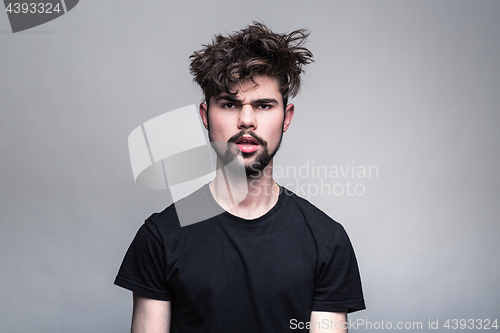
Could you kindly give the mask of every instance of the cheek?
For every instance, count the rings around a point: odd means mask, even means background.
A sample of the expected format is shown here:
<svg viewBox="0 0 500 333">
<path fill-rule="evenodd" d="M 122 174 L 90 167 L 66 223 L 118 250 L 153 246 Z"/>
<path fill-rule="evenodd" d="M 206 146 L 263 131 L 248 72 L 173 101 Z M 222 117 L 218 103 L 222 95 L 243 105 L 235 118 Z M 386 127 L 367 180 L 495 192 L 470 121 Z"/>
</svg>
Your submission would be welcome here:
<svg viewBox="0 0 500 333">
<path fill-rule="evenodd" d="M 271 146 L 276 146 L 280 140 L 281 137 L 283 132 L 283 126 L 282 119 L 280 122 L 276 122 L 273 126 L 267 126 L 264 128 L 262 128 L 262 133 L 265 133 L 266 137 L 266 139 Z"/>
<path fill-rule="evenodd" d="M 212 138 L 223 139 L 227 136 L 227 133 L 229 126 L 227 119 L 224 119 L 224 117 L 218 116 L 210 116 L 209 114 L 208 121 L 209 129 Z"/>
<path fill-rule="evenodd" d="M 284 116 L 277 116 L 272 119 L 269 120 L 268 124 L 273 124 L 269 126 L 268 127 L 268 132 L 272 133 L 273 136 L 281 136 L 283 129 L 284 120 Z"/>
</svg>

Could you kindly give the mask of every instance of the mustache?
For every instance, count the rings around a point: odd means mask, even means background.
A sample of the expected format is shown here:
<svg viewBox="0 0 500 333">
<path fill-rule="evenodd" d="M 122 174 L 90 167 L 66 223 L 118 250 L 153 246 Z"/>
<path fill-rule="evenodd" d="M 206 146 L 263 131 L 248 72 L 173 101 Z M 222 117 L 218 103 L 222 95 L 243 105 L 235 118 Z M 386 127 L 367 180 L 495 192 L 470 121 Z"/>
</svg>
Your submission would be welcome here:
<svg viewBox="0 0 500 333">
<path fill-rule="evenodd" d="M 252 131 L 245 131 L 243 130 L 238 133 L 234 135 L 230 138 L 229 137 L 228 142 L 234 143 L 235 142 L 243 136 L 245 135 L 252 136 L 258 143 L 264 147 L 267 147 L 268 143 L 263 139 L 259 137 Z"/>
</svg>

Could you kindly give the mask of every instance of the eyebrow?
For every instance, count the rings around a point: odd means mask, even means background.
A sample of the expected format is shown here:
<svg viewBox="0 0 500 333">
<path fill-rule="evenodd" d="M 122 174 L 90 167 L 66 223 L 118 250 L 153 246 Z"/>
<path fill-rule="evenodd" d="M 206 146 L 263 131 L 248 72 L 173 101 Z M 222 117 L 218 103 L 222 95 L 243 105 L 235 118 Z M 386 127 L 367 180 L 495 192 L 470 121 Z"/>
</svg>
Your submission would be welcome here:
<svg viewBox="0 0 500 333">
<path fill-rule="evenodd" d="M 215 101 L 216 102 L 223 100 L 221 101 L 226 101 L 228 102 L 242 104 L 242 101 L 238 99 L 228 95 L 222 95 L 218 97 L 217 97 Z M 273 98 L 261 98 L 263 99 L 259 99 L 251 101 L 250 104 L 279 104 L 277 100 Z"/>
<path fill-rule="evenodd" d="M 252 100 L 252 104 L 278 104 L 278 101 L 276 99 L 270 98 L 262 98 L 264 99 L 260 99 L 253 101 Z"/>
<path fill-rule="evenodd" d="M 241 100 L 238 100 L 238 99 L 228 95 L 220 95 L 222 96 L 218 96 L 215 100 L 215 102 L 221 101 L 221 100 L 229 102 L 237 103 L 241 103 Z"/>
</svg>

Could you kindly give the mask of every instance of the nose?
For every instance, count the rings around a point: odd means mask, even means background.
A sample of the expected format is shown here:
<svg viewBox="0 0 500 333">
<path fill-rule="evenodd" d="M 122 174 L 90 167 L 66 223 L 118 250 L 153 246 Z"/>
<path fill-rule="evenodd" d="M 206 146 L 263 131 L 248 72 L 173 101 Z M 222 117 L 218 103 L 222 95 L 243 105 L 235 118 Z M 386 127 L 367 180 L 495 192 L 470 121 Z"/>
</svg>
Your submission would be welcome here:
<svg viewBox="0 0 500 333">
<path fill-rule="evenodd" d="M 255 115 L 255 111 L 252 105 L 244 104 L 241 109 L 239 113 L 238 126 L 239 129 L 248 129 L 253 128 L 251 129 L 255 130 L 257 126 L 257 123 Z"/>
</svg>

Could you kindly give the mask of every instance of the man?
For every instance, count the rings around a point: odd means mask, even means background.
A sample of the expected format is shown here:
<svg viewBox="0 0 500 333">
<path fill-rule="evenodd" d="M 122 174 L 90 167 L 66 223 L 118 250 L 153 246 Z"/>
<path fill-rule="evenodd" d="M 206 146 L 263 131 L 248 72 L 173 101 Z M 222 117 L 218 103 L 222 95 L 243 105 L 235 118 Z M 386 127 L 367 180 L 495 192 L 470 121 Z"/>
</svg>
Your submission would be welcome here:
<svg viewBox="0 0 500 333">
<path fill-rule="evenodd" d="M 212 43 L 192 55 L 191 71 L 206 96 L 198 110 L 211 142 L 226 143 L 214 145 L 217 155 L 217 172 L 214 181 L 177 203 L 193 210 L 221 210 L 219 214 L 200 222 L 181 227 L 174 205 L 150 217 L 140 229 L 126 254 L 115 283 L 132 291 L 134 302 L 132 332 L 206 332 L 271 333 L 295 331 L 326 332 L 347 332 L 347 313 L 365 308 L 356 259 L 349 239 L 342 226 L 308 202 L 277 184 L 272 177 L 273 158 L 280 145 L 283 133 L 289 128 L 294 112 L 294 105 L 287 101 L 299 91 L 302 66 L 312 61 L 312 53 L 303 46 L 308 34 L 303 29 L 287 34 L 276 34 L 259 22 L 229 36 L 216 35 Z M 239 184 L 229 184 L 223 168 L 234 161 L 246 170 L 244 198 L 234 201 Z"/>
</svg>

